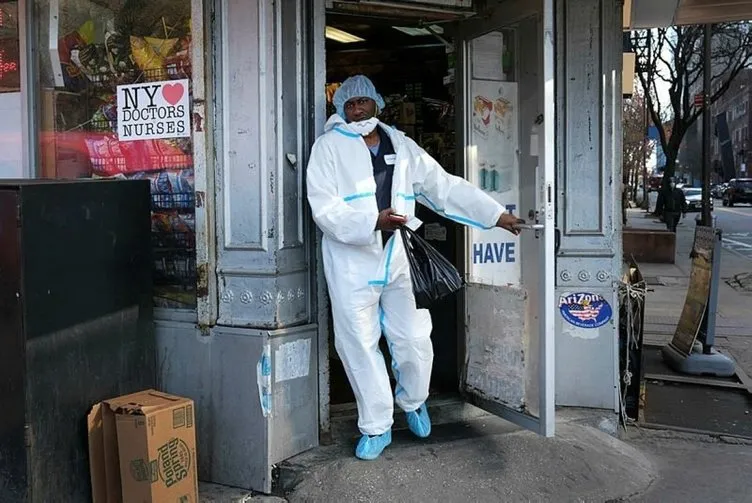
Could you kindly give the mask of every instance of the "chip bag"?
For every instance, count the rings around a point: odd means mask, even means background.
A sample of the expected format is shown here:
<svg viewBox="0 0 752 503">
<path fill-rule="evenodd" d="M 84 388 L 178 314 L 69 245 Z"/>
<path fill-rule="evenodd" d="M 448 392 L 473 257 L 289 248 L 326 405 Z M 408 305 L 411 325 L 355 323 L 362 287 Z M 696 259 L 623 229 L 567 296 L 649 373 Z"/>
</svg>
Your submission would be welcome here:
<svg viewBox="0 0 752 503">
<path fill-rule="evenodd" d="M 138 68 L 145 72 L 147 81 L 161 81 L 168 80 L 168 75 L 165 68 L 165 62 L 164 57 L 156 51 L 152 45 L 147 42 L 144 38 L 140 37 L 130 36 L 131 49 L 131 53 Z"/>
</svg>

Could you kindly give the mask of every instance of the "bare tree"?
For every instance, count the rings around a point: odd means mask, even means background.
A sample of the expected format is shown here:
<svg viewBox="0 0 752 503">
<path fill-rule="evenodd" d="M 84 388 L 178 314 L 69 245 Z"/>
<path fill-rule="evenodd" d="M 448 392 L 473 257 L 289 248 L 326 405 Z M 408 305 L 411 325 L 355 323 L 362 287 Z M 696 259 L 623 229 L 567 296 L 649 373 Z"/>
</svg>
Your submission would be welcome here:
<svg viewBox="0 0 752 503">
<path fill-rule="evenodd" d="M 648 125 L 646 103 L 645 99 L 642 93 L 638 91 L 631 98 L 624 100 L 623 109 L 623 183 L 632 189 L 630 196 L 632 200 L 637 200 L 637 188 L 643 169 L 645 161 L 653 152 L 654 144 L 647 137 L 646 125 Z"/>
<path fill-rule="evenodd" d="M 666 160 L 663 182 L 665 189 L 674 174 L 679 151 L 683 139 L 689 128 L 702 114 L 702 109 L 694 106 L 695 94 L 702 92 L 703 63 L 703 26 L 681 26 L 634 32 L 631 36 L 637 55 L 638 66 L 637 73 L 647 104 L 652 123 L 657 127 L 659 138 Z M 752 32 L 749 22 L 714 25 L 711 39 L 712 57 L 712 89 L 709 106 L 717 100 L 728 90 L 730 84 L 743 68 L 748 67 L 752 59 Z M 660 212 L 662 198 L 660 194 L 657 212 Z M 660 91 L 665 87 L 669 88 L 667 93 Z"/>
</svg>

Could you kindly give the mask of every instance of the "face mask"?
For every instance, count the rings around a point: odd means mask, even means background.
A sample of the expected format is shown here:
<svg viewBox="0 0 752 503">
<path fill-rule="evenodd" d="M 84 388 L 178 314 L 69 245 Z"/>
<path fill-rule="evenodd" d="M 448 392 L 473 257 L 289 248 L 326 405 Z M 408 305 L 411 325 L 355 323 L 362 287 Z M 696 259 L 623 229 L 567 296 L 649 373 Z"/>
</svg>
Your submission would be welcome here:
<svg viewBox="0 0 752 503">
<path fill-rule="evenodd" d="M 375 117 L 371 118 L 366 120 L 356 122 L 352 122 L 347 124 L 347 128 L 352 132 L 358 134 L 362 136 L 366 136 L 370 134 L 376 128 L 380 121 Z"/>
</svg>

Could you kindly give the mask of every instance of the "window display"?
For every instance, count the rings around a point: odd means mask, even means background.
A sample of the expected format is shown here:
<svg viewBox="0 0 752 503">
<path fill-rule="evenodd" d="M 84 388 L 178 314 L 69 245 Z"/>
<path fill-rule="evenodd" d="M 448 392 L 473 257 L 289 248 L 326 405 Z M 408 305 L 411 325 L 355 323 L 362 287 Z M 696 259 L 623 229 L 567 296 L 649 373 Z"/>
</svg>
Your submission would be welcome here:
<svg viewBox="0 0 752 503">
<path fill-rule="evenodd" d="M 191 8 L 189 0 L 38 0 L 35 5 L 37 33 L 40 123 L 38 176 L 50 178 L 121 178 L 150 180 L 152 193 L 152 232 L 154 252 L 155 303 L 159 307 L 191 308 L 195 306 L 195 203 L 193 157 L 189 108 L 191 88 Z"/>
</svg>

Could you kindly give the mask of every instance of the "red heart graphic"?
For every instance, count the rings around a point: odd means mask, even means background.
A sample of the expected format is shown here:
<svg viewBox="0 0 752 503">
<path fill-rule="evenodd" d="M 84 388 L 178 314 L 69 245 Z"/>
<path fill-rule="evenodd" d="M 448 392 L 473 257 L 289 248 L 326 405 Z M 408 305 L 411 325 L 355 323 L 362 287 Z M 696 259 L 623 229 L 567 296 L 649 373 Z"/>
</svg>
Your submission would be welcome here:
<svg viewBox="0 0 752 503">
<path fill-rule="evenodd" d="M 180 83 L 176 83 L 174 84 L 168 84 L 164 85 L 162 89 L 162 93 L 164 98 L 169 104 L 174 106 L 180 101 L 182 97 L 184 92 L 184 86 Z"/>
</svg>

